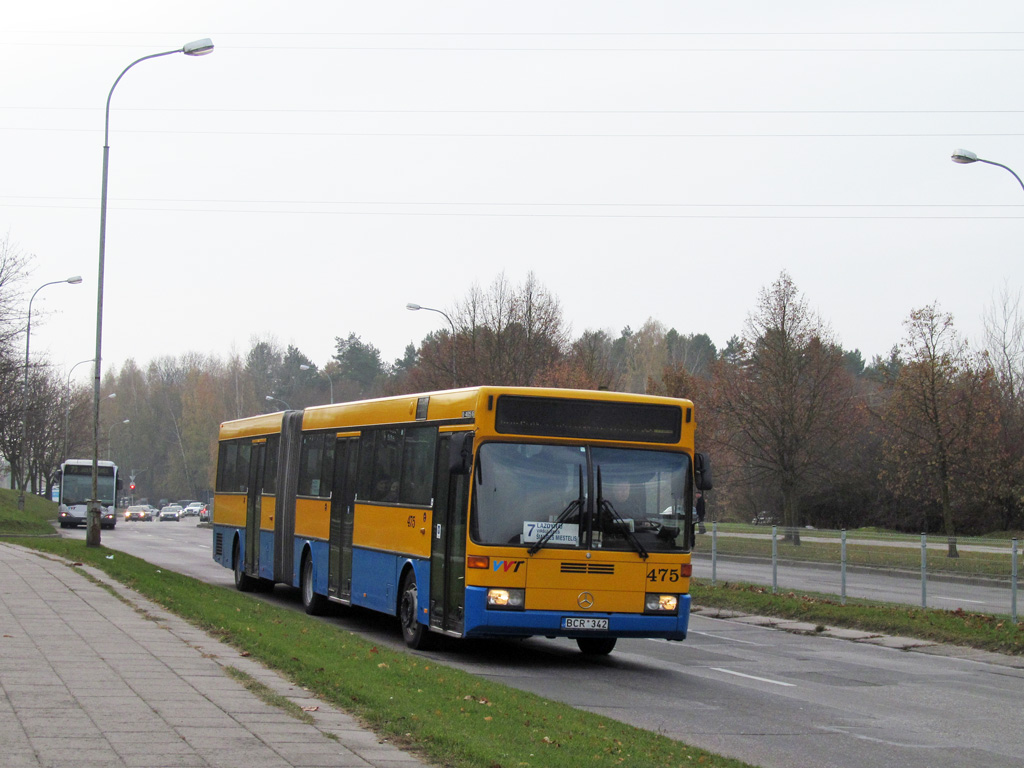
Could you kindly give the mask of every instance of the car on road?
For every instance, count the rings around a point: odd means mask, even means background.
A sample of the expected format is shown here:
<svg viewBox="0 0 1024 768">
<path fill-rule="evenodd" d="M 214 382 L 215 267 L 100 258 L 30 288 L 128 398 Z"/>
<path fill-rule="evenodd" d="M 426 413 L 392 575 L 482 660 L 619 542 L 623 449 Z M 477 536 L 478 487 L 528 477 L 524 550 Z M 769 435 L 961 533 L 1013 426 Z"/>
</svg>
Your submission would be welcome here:
<svg viewBox="0 0 1024 768">
<path fill-rule="evenodd" d="M 760 511 L 751 521 L 753 525 L 771 525 L 776 523 L 776 517 L 774 513 L 766 511 Z"/>
<path fill-rule="evenodd" d="M 161 522 L 166 521 L 173 521 L 180 522 L 182 509 L 179 505 L 173 504 L 164 507 L 160 510 L 159 519 Z"/>
<path fill-rule="evenodd" d="M 125 522 L 134 520 L 139 521 L 152 521 L 153 516 L 149 508 L 145 505 L 132 505 L 125 510 L 124 517 Z"/>
<path fill-rule="evenodd" d="M 212 522 L 212 502 L 203 507 L 199 514 L 199 522 Z"/>
<path fill-rule="evenodd" d="M 183 515 L 187 517 L 199 516 L 205 505 L 198 501 L 189 503 L 183 510 Z"/>
</svg>

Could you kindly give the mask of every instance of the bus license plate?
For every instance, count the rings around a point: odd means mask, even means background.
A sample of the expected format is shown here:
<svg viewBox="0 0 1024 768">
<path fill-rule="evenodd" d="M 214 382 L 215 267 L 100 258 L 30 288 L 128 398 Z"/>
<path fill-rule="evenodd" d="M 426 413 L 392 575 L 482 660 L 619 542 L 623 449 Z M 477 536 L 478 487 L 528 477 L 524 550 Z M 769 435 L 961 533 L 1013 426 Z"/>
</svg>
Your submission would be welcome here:
<svg viewBox="0 0 1024 768">
<path fill-rule="evenodd" d="M 579 630 L 608 630 L 609 626 L 609 620 L 605 618 L 575 617 L 562 617 L 562 629 Z"/>
</svg>

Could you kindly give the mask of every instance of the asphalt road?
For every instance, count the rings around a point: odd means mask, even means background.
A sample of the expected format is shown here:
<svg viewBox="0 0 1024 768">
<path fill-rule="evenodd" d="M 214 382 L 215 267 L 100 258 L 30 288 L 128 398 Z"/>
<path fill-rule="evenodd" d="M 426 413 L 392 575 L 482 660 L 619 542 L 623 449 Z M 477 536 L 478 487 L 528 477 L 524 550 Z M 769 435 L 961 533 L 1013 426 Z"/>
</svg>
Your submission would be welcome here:
<svg viewBox="0 0 1024 768">
<path fill-rule="evenodd" d="M 1024 670 L 999 664 L 911 652 L 819 636 L 794 634 L 733 620 L 714 619 L 696 614 L 692 617 L 690 637 L 683 643 L 638 640 L 622 641 L 608 658 L 584 659 L 572 641 L 538 639 L 516 642 L 447 643 L 442 650 L 422 655 L 486 677 L 767 768 L 962 768 L 966 766 L 1024 766 L 1021 713 L 1024 709 Z M 232 587 L 231 572 L 212 562 L 210 529 L 197 528 L 195 518 L 176 523 L 119 523 L 115 531 L 102 531 L 102 543 L 211 583 Z M 328 620 L 393 647 L 402 647 L 396 620 L 356 610 Z M 266 599 L 300 609 L 295 590 L 278 587 Z M 82 530 L 61 532 L 73 536 L 85 536 Z M 812 570 L 808 579 L 822 578 Z"/>
</svg>

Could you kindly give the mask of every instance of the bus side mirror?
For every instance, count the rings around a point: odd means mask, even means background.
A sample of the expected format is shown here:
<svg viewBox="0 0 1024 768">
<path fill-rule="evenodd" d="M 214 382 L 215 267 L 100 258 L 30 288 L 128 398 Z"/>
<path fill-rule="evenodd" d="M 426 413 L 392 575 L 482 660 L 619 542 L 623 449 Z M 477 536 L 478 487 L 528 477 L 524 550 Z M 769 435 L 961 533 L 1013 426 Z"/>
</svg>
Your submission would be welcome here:
<svg viewBox="0 0 1024 768">
<path fill-rule="evenodd" d="M 118 477 L 116 483 L 116 489 L 118 490 L 122 490 L 123 486 L 123 482 L 122 478 Z"/>
<path fill-rule="evenodd" d="M 694 456 L 694 465 L 696 485 L 697 490 L 703 491 L 712 490 L 713 484 L 711 465 L 711 461 L 709 455 L 705 453 L 696 453 Z"/>
<path fill-rule="evenodd" d="M 453 475 L 468 475 L 472 465 L 472 451 L 475 432 L 453 433 L 449 446 L 449 473 Z"/>
</svg>

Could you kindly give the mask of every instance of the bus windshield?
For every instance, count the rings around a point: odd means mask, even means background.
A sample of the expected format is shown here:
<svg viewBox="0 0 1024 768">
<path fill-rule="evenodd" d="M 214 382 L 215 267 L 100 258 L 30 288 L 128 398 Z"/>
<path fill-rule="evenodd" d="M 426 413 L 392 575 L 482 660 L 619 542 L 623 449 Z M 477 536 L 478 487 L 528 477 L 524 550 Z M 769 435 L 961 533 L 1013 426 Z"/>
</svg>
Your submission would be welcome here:
<svg viewBox="0 0 1024 768">
<path fill-rule="evenodd" d="M 685 514 L 692 498 L 690 458 L 685 453 L 586 446 L 503 443 L 488 443 L 480 447 L 476 461 L 471 536 L 477 544 L 585 548 L 629 551 L 680 551 L 683 547 Z"/>
<path fill-rule="evenodd" d="M 73 506 L 86 504 L 92 495 L 91 465 L 66 465 L 63 471 L 61 489 L 61 503 L 67 506 Z M 107 466 L 99 466 L 98 471 L 98 492 L 100 503 L 104 506 L 110 506 L 114 505 L 115 485 L 114 468 Z"/>
</svg>

